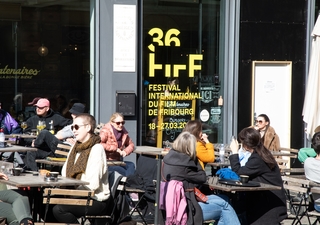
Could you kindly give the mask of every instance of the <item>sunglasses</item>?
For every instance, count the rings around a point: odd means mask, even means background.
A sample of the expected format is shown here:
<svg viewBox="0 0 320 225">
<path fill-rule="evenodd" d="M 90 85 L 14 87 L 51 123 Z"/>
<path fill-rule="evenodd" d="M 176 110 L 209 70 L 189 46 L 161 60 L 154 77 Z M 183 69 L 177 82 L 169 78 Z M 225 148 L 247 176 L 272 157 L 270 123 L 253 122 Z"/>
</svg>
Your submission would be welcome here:
<svg viewBox="0 0 320 225">
<path fill-rule="evenodd" d="M 113 122 L 117 125 L 121 125 L 120 124 L 124 125 L 125 123 L 125 121 L 121 121 L 123 122 Z"/>
<path fill-rule="evenodd" d="M 36 107 L 41 110 L 47 107 L 45 106 L 43 107 Z"/>
<path fill-rule="evenodd" d="M 265 121 L 259 120 L 255 120 L 255 123 L 259 123 L 260 124 L 264 122 Z"/>
<path fill-rule="evenodd" d="M 74 124 L 76 125 L 72 125 L 71 128 L 72 131 L 73 129 L 78 130 L 80 127 L 85 126 L 88 124 L 80 125 Z"/>
</svg>

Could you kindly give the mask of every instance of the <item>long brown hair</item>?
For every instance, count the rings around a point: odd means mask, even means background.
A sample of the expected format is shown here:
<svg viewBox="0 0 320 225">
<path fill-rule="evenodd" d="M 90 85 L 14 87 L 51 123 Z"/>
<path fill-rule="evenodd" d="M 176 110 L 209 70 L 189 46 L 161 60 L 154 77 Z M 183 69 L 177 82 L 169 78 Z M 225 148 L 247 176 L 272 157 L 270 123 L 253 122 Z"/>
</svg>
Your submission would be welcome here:
<svg viewBox="0 0 320 225">
<path fill-rule="evenodd" d="M 186 131 L 190 133 L 196 137 L 197 141 L 202 141 L 200 135 L 200 134 L 202 131 L 202 123 L 198 120 L 191 120 L 189 121 L 188 121 L 184 129 L 183 128 L 183 132 Z"/>
<path fill-rule="evenodd" d="M 270 151 L 266 148 L 264 146 L 261 139 L 260 134 L 258 131 L 253 128 L 243 128 L 245 129 L 241 130 L 238 136 L 239 141 L 244 145 L 242 146 L 248 147 L 254 150 L 262 159 L 268 166 L 272 170 L 277 164 L 273 156 Z"/>
</svg>

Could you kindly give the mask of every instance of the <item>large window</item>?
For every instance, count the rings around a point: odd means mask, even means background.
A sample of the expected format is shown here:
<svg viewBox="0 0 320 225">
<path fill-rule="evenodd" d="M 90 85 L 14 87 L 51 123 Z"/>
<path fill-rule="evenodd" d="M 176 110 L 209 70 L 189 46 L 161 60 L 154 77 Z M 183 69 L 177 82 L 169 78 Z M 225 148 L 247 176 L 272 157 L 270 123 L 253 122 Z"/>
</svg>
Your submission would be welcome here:
<svg viewBox="0 0 320 225">
<path fill-rule="evenodd" d="M 45 97 L 50 99 L 52 109 L 61 113 L 68 106 L 68 102 L 73 101 L 79 101 L 84 103 L 89 106 L 89 97 L 90 93 L 89 86 L 89 68 L 90 54 L 89 25 L 90 18 L 89 13 L 90 1 L 59 1 L 59 6 L 53 1 L 38 0 L 38 1 L 24 0 L 22 1 L 11 1 L 15 3 L 5 3 L 6 1 L 0 1 L 0 27 L 1 31 L 0 42 L 0 91 L 1 95 L 0 99 L 3 103 L 2 108 L 8 111 L 15 117 L 20 120 L 26 119 L 29 115 L 28 103 L 35 97 Z"/>
<path fill-rule="evenodd" d="M 204 131 L 208 134 L 211 142 L 218 142 L 218 133 L 221 126 L 221 101 L 220 97 L 223 77 L 219 72 L 219 60 L 220 8 L 220 1 L 182 0 L 160 0 L 156 1 L 144 0 L 143 27 L 143 99 L 143 134 L 144 144 L 162 146 L 164 140 L 172 142 L 182 130 L 187 121 L 194 118 L 199 119 L 203 122 Z"/>
</svg>

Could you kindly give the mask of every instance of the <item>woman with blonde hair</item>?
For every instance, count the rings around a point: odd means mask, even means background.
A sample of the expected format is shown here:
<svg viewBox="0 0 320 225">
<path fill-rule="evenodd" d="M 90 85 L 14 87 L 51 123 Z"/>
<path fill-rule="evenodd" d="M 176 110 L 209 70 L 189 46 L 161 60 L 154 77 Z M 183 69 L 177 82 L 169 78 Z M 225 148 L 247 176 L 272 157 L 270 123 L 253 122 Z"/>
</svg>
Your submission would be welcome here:
<svg viewBox="0 0 320 225">
<path fill-rule="evenodd" d="M 231 205 L 221 197 L 217 195 L 207 195 L 208 199 L 205 203 L 197 201 L 195 196 L 194 191 L 190 191 L 206 182 L 206 174 L 200 165 L 196 155 L 196 140 L 195 136 L 188 132 L 182 132 L 173 143 L 173 147 L 163 159 L 163 175 L 166 181 L 174 180 L 182 182 L 187 202 L 187 224 L 202 224 L 202 220 L 211 220 L 209 219 L 219 220 L 217 224 L 220 225 L 227 225 L 231 224 L 236 225 L 240 225 L 237 215 Z M 167 190 L 167 192 L 173 190 Z"/>
<path fill-rule="evenodd" d="M 110 161 L 114 160 L 118 161 L 122 161 L 124 157 L 129 155 L 133 152 L 134 148 L 134 144 L 127 131 L 124 126 L 125 122 L 124 117 L 121 113 L 117 112 L 112 114 L 109 122 L 104 125 L 100 132 L 101 143 L 104 148 L 106 152 L 107 160 Z M 109 168 L 109 171 L 116 171 L 125 176 L 133 175 L 135 168 L 134 163 L 128 161 L 124 161 L 126 162 L 126 166 L 113 166 Z"/>
</svg>

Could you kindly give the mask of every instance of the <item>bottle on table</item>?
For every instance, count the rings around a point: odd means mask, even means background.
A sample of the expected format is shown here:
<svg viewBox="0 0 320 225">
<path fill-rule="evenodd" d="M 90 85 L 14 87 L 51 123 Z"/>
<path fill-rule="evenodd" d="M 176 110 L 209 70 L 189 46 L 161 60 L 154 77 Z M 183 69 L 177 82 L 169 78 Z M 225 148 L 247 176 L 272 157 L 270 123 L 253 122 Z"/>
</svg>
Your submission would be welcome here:
<svg viewBox="0 0 320 225">
<path fill-rule="evenodd" d="M 225 149 L 224 144 L 221 144 L 219 150 L 219 154 L 220 162 L 223 163 L 225 162 Z"/>
<path fill-rule="evenodd" d="M 49 132 L 53 134 L 55 133 L 53 125 L 53 120 L 51 120 L 49 124 L 50 124 L 50 127 Z"/>
<path fill-rule="evenodd" d="M 5 138 L 4 131 L 1 127 L 0 129 L 0 142 L 5 142 Z"/>
</svg>

